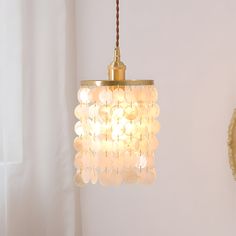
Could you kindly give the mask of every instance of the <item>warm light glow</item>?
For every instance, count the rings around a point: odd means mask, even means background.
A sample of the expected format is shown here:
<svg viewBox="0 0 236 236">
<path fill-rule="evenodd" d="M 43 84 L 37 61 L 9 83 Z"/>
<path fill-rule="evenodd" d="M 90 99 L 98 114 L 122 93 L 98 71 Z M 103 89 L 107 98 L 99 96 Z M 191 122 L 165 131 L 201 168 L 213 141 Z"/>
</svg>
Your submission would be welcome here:
<svg viewBox="0 0 236 236">
<path fill-rule="evenodd" d="M 88 87 L 81 87 L 78 93 L 78 98 L 79 104 L 75 110 L 75 115 L 78 120 L 75 126 L 75 132 L 77 136 L 74 141 L 74 146 L 77 151 L 74 164 L 77 170 L 75 178 L 77 185 L 82 186 L 90 181 L 93 185 L 98 181 L 103 185 L 118 185 L 122 183 L 140 183 L 149 184 L 153 182 L 156 176 L 154 161 L 154 153 L 159 144 L 156 135 L 159 131 L 160 125 L 156 119 L 159 115 L 160 111 L 159 107 L 156 102 L 158 97 L 156 88 L 151 85 L 144 85 L 142 86 L 124 86 L 120 87 L 114 86 Z"/>
</svg>

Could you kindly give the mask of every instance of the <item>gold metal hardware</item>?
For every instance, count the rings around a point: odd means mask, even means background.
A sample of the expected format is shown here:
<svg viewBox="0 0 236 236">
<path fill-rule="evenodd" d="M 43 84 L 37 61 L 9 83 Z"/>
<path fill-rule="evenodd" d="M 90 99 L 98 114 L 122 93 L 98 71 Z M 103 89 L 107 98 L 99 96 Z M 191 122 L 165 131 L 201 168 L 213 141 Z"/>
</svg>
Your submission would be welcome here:
<svg viewBox="0 0 236 236">
<path fill-rule="evenodd" d="M 114 53 L 114 59 L 112 63 L 108 66 L 108 79 L 114 81 L 121 81 L 125 80 L 125 75 L 126 67 L 124 63 L 120 60 L 120 51 L 119 47 L 116 47 Z"/>
<path fill-rule="evenodd" d="M 235 108 L 233 115 L 229 128 L 228 135 L 228 150 L 229 156 L 230 166 L 233 172 L 233 175 L 236 181 L 236 110 Z"/>
<path fill-rule="evenodd" d="M 152 80 L 123 80 L 119 81 L 111 80 L 82 80 L 80 83 L 81 86 L 141 86 L 154 85 L 154 81 Z"/>
</svg>

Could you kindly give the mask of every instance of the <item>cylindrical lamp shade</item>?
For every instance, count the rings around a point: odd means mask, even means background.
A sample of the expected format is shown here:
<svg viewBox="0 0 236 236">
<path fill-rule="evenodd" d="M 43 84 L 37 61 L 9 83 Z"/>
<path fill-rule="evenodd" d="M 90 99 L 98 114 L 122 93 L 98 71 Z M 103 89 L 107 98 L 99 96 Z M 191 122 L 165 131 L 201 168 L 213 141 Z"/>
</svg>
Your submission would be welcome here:
<svg viewBox="0 0 236 236">
<path fill-rule="evenodd" d="M 155 150 L 158 146 L 158 142 L 156 135 L 160 129 L 160 125 L 156 118 L 159 116 L 159 107 L 157 103 L 158 94 L 156 89 L 152 83 L 145 83 L 125 82 L 118 85 L 110 83 L 86 83 L 85 80 L 78 92 L 78 98 L 79 104 L 75 109 L 75 115 L 78 120 L 75 126 L 75 132 L 77 136 L 74 141 L 75 150 L 77 151 L 74 162 L 76 170 L 75 181 L 78 186 L 82 186 L 90 182 L 94 184 L 98 182 L 105 186 L 114 185 L 118 185 L 122 183 L 139 183 L 150 184 L 155 180 L 156 174 L 154 163 Z"/>
</svg>

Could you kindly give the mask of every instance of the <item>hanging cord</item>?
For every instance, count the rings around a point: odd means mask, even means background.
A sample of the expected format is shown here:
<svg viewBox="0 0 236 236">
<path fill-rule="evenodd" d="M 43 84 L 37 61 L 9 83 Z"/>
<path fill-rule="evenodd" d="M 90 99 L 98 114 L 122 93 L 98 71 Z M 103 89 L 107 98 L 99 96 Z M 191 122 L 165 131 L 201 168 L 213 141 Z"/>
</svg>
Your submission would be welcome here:
<svg viewBox="0 0 236 236">
<path fill-rule="evenodd" d="M 116 0 L 116 48 L 119 48 L 119 0 Z"/>
<path fill-rule="evenodd" d="M 114 58 L 112 62 L 108 67 L 108 76 L 109 80 L 117 81 L 121 81 L 125 80 L 125 73 L 126 67 L 124 64 L 120 59 L 119 36 L 119 0 L 116 0 L 116 40 L 114 54 Z"/>
</svg>

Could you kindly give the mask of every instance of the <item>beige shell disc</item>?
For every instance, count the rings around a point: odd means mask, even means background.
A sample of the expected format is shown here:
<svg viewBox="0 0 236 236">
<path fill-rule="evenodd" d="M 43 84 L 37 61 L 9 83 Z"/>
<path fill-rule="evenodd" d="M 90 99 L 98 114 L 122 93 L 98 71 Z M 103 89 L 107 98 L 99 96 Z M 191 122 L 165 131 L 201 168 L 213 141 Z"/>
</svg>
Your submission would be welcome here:
<svg viewBox="0 0 236 236">
<path fill-rule="evenodd" d="M 235 180 L 236 180 L 236 110 L 235 108 L 234 113 L 231 122 L 230 127 L 229 125 L 228 140 L 229 156 L 231 169 L 232 169 Z"/>
</svg>

